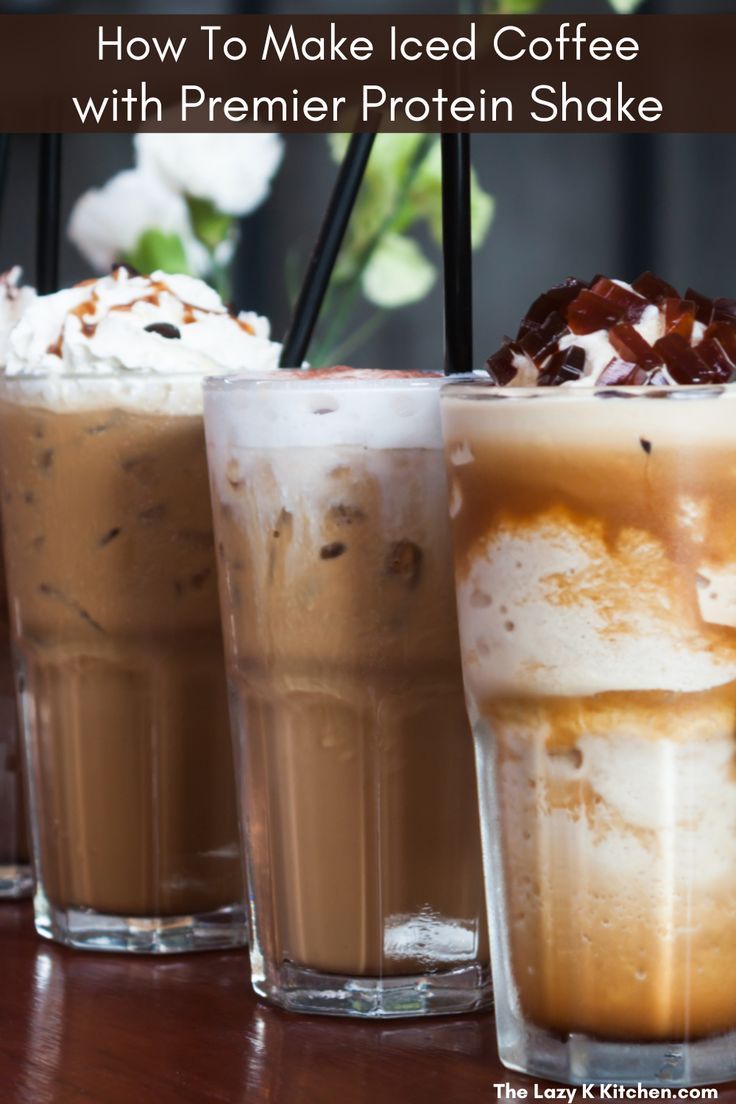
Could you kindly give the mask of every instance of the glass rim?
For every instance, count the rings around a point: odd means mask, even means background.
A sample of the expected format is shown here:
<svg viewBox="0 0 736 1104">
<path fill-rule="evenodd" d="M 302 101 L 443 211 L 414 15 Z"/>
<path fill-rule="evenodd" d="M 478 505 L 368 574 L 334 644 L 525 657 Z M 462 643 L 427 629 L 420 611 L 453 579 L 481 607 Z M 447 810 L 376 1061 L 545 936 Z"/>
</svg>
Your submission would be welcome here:
<svg viewBox="0 0 736 1104">
<path fill-rule="evenodd" d="M 269 391 L 298 390 L 365 390 L 369 391 L 392 390 L 439 390 L 449 378 L 438 370 L 419 371 L 410 375 L 375 369 L 357 369 L 359 376 L 320 375 L 307 369 L 278 369 L 269 374 L 206 376 L 203 381 L 204 392 L 264 390 Z M 380 378 L 373 379 L 368 378 L 371 372 L 380 373 Z M 281 378 L 277 375 L 279 371 L 283 372 Z"/>
<path fill-rule="evenodd" d="M 167 372 L 131 370 L 96 372 L 56 372 L 48 370 L 40 372 L 28 372 L 9 374 L 0 369 L 0 387 L 17 383 L 47 383 L 52 382 L 62 384 L 102 382 L 106 383 L 111 381 L 128 383 L 139 381 L 149 382 L 154 381 L 168 382 L 174 380 L 190 381 L 195 380 L 202 381 L 205 377 L 201 371 L 173 371 Z"/>
<path fill-rule="evenodd" d="M 441 391 L 441 398 L 472 398 L 472 392 L 481 392 L 486 397 L 501 401 L 517 401 L 537 399 L 548 399 L 556 402 L 571 401 L 588 401 L 592 399 L 616 399 L 625 400 L 634 398 L 653 399 L 667 397 L 688 399 L 713 398 L 729 395 L 736 396 L 736 384 L 703 384 L 648 386 L 620 385 L 557 386 L 517 387 L 501 386 L 491 380 L 480 379 L 476 376 L 468 379 L 447 380 Z"/>
</svg>

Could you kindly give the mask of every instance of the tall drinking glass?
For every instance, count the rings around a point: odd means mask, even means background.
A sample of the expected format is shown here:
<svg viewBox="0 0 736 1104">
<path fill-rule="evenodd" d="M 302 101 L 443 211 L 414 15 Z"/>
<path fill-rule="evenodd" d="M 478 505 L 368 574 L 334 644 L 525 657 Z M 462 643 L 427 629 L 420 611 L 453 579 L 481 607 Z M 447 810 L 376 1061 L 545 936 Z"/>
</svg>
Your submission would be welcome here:
<svg viewBox="0 0 736 1104">
<path fill-rule="evenodd" d="M 37 884 L 35 925 L 41 934 L 76 947 L 147 952 L 181 951 L 243 944 L 246 936 L 242 880 L 199 376 L 136 373 L 128 382 L 117 376 L 16 376 L 0 382 L 0 450 L 8 586 L 24 731 Z"/>
<path fill-rule="evenodd" d="M 0 547 L 0 899 L 24 897 L 32 894 L 33 882 L 25 808 L 22 757 L 15 691 L 7 594 L 3 556 Z M 22 284 L 22 270 L 17 266 L 0 274 L 0 368 L 4 369 L 9 335 L 35 297 L 35 290 Z"/>
<path fill-rule="evenodd" d="M 296 1011 L 382 1016 L 459 1012 L 481 1007 L 489 998 L 488 959 L 472 744 L 463 701 L 438 400 L 439 378 L 366 373 L 280 373 L 265 379 L 210 380 L 206 385 L 205 412 L 231 704 L 240 783 L 240 805 L 250 881 L 253 985 L 259 994 Z"/>
<path fill-rule="evenodd" d="M 558 1080 L 685 1085 L 726 1080 L 736 1076 L 736 419 L 736 393 L 721 387 L 586 392 L 574 389 L 503 390 L 480 382 L 447 386 L 442 403 L 454 533 L 459 620 L 466 695 L 474 731 L 493 951 L 497 1027 L 501 1059 L 511 1068 Z"/>
</svg>

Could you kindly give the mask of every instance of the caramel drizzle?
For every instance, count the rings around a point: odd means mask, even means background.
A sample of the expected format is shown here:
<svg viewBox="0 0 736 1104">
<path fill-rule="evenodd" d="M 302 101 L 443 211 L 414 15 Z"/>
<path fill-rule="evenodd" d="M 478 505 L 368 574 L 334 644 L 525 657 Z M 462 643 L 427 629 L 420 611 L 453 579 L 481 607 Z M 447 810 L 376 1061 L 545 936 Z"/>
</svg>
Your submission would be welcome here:
<svg viewBox="0 0 736 1104">
<path fill-rule="evenodd" d="M 67 312 L 79 319 L 82 334 L 89 339 L 93 338 L 100 323 L 87 320 L 86 316 L 95 313 L 99 299 L 98 293 L 94 290 L 89 298 Z M 152 284 L 151 290 L 124 304 L 118 304 L 111 307 L 109 312 L 130 312 L 137 303 L 149 303 L 156 307 L 161 307 L 161 293 L 174 294 L 169 286 L 163 281 L 157 281 Z M 198 316 L 206 315 L 220 316 L 223 312 L 197 306 L 181 300 L 183 309 L 182 324 L 186 325 L 198 321 Z M 63 328 L 57 340 L 47 347 L 47 353 L 61 357 L 63 352 L 64 335 Z M 239 327 L 252 336 L 255 335 L 255 330 L 250 324 L 230 314 Z M 95 278 L 78 283 L 78 288 L 96 284 Z"/>
</svg>

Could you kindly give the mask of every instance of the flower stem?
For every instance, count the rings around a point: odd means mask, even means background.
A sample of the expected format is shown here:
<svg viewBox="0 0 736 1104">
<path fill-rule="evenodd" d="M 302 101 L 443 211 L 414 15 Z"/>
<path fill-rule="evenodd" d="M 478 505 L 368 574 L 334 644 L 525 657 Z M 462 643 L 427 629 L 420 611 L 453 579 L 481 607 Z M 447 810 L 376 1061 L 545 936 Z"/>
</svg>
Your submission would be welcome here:
<svg viewBox="0 0 736 1104">
<path fill-rule="evenodd" d="M 331 363 L 339 363 L 382 327 L 387 320 L 387 312 L 377 310 L 349 336 L 339 345 L 332 349 Z"/>
<path fill-rule="evenodd" d="M 326 302 L 324 314 L 328 317 L 330 309 L 334 304 L 334 319 L 315 349 L 312 360 L 313 364 L 319 367 L 330 363 L 338 351 L 344 352 L 346 343 L 351 349 L 356 347 L 355 343 L 340 338 L 361 293 L 362 279 L 370 261 L 385 235 L 393 230 L 399 222 L 404 207 L 419 170 L 437 139 L 435 135 L 429 134 L 423 136 L 408 167 L 392 208 L 383 219 L 374 233 L 368 240 L 359 255 L 349 282 L 334 287 Z M 379 327 L 375 323 L 371 332 Z"/>
</svg>

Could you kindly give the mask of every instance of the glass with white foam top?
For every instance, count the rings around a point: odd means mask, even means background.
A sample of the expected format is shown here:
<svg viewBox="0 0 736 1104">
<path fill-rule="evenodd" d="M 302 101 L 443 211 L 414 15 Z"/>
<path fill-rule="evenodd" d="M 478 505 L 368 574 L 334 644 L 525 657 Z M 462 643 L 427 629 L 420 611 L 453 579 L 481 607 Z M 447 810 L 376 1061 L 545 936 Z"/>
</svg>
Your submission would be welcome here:
<svg viewBox="0 0 736 1104">
<path fill-rule="evenodd" d="M 490 916 L 499 1053 L 507 1067 L 558 1081 L 688 1085 L 729 1080 L 736 1075 L 736 455 L 733 430 L 736 395 L 730 388 L 625 389 L 598 393 L 569 388 L 508 389 L 476 382 L 447 385 L 441 402 L 449 477 L 462 659 L 467 702 L 474 732 Z"/>
<path fill-rule="evenodd" d="M 436 376 L 343 371 L 281 372 L 262 378 L 209 379 L 205 389 L 205 414 L 228 675 L 251 898 L 252 980 L 257 993 L 290 1010 L 376 1017 L 471 1011 L 489 1002 L 489 969 L 472 746 L 463 700 L 454 597 Z"/>
</svg>

